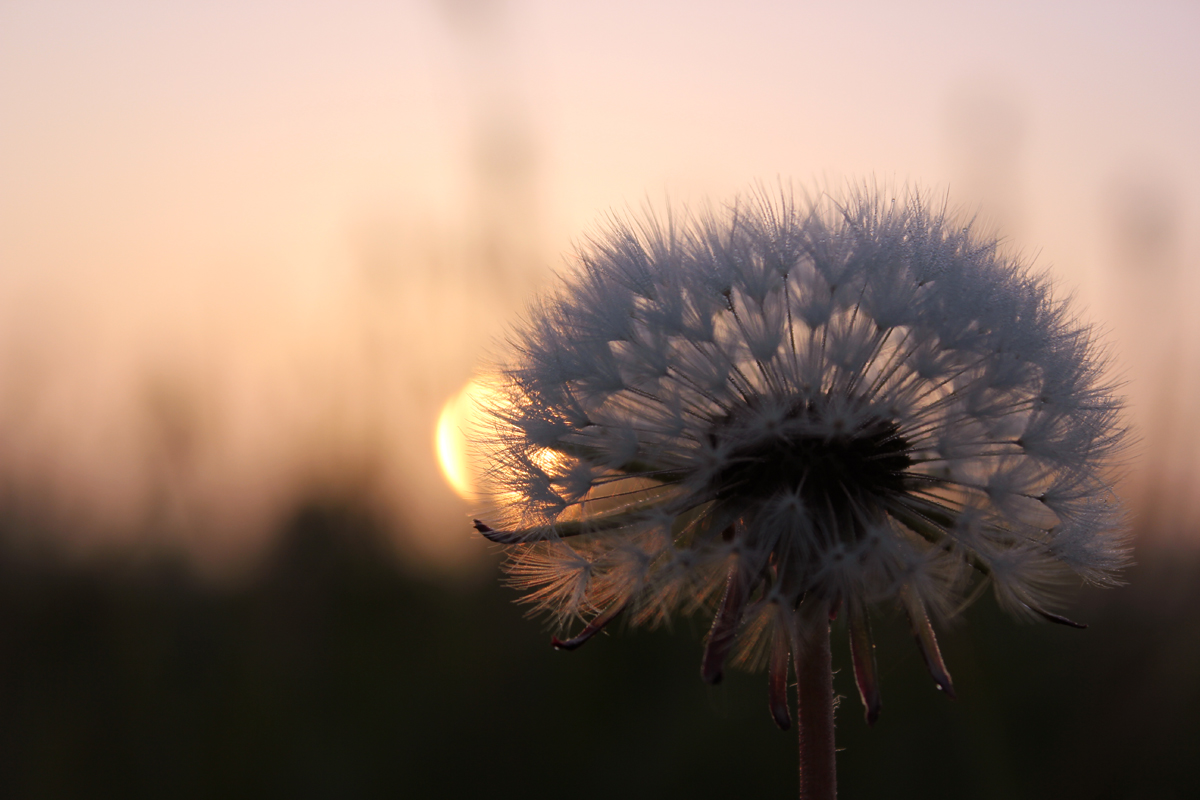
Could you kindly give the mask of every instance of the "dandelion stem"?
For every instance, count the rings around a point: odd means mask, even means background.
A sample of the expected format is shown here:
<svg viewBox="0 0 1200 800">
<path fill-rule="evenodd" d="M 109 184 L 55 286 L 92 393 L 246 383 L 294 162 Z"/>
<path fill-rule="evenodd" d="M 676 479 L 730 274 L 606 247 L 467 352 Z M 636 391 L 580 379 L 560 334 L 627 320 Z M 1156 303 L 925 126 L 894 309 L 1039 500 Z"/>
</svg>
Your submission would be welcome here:
<svg viewBox="0 0 1200 800">
<path fill-rule="evenodd" d="M 834 701 L 830 643 L 830 625 L 826 614 L 818 614 L 815 620 L 803 613 L 798 613 L 797 619 L 795 664 L 798 684 L 798 720 L 800 767 L 800 800 L 836 800 L 836 775 L 834 733 Z"/>
</svg>

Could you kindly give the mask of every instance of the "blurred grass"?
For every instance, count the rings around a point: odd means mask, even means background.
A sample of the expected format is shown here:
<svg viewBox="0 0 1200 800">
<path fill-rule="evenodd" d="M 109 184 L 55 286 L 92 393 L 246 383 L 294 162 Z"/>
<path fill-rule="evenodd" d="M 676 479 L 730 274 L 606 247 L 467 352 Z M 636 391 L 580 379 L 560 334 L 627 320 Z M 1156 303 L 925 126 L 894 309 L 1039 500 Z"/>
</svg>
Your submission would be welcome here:
<svg viewBox="0 0 1200 800">
<path fill-rule="evenodd" d="M 4 521 L 0 551 L 0 795 L 15 797 L 418 797 L 495 796 L 605 798 L 793 796 L 796 783 L 795 738 L 775 729 L 767 713 L 765 677 L 734 672 L 720 687 L 706 687 L 697 676 L 704 619 L 684 620 L 671 632 L 618 631 L 572 654 L 552 652 L 544 629 L 525 618 L 497 577 L 474 586 L 430 584 L 396 563 L 383 526 L 355 504 L 313 502 L 295 512 L 274 552 L 252 580 L 224 587 L 201 582 L 170 557 L 78 561 L 12 544 Z M 845 697 L 838 714 L 840 786 L 843 798 L 962 797 L 999 798 L 1180 798 L 1200 796 L 1191 765 L 1200 749 L 1200 564 L 1190 558 L 1143 552 L 1126 589 L 1082 592 L 1071 613 L 1091 624 L 1089 631 L 1016 623 L 982 599 L 941 640 L 960 699 L 953 703 L 933 689 L 901 618 L 877 621 L 885 710 L 876 728 L 867 730 L 853 684 L 843 635 L 835 637 L 836 687 Z"/>
</svg>

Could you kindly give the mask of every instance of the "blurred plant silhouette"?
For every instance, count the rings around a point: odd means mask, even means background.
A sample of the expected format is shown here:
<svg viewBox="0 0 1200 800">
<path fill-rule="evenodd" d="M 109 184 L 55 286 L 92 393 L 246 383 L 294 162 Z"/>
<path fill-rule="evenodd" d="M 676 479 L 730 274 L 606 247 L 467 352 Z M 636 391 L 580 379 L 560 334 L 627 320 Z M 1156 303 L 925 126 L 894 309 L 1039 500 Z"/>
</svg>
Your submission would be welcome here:
<svg viewBox="0 0 1200 800">
<path fill-rule="evenodd" d="M 695 667 L 694 637 L 651 632 L 619 637 L 563 660 L 490 579 L 448 589 L 394 560 L 393 534 L 355 498 L 313 496 L 282 524 L 277 544 L 253 575 L 225 585 L 198 579 L 183 559 L 115 554 L 84 561 L 62 558 L 27 520 L 7 512 L 0 519 L 0 788 L 6 796 L 28 798 L 278 796 L 299 798 L 510 795 L 532 798 L 612 798 L 776 796 L 794 791 L 794 778 L 777 766 L 793 756 L 794 742 L 763 723 L 761 682 L 735 670 L 717 689 L 679 677 Z M 927 675 L 900 620 L 884 618 L 876 633 L 890 712 L 871 730 L 859 715 L 843 714 L 838 725 L 842 792 L 852 797 L 1194 798 L 1190 757 L 1200 746 L 1195 720 L 1200 708 L 1200 562 L 1150 557 L 1130 572 L 1131 586 L 1117 594 L 1086 589 L 1070 612 L 1092 623 L 1086 636 L 1065 636 L 1051 626 L 1016 627 L 987 597 L 973 608 L 969 625 L 943 632 L 940 643 L 961 690 L 958 703 L 933 703 Z M 835 691 L 854 693 L 848 650 L 834 638 Z M 684 619 L 677 626 L 699 633 L 703 621 Z"/>
</svg>

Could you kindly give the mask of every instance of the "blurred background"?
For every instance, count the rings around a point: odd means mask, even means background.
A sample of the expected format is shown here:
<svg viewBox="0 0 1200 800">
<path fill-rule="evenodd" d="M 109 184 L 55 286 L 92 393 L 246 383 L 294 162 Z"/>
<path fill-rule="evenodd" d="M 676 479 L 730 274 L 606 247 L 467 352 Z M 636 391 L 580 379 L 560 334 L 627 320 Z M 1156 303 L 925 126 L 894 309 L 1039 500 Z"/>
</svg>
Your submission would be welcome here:
<svg viewBox="0 0 1200 800">
<path fill-rule="evenodd" d="M 1081 592 L 1069 613 L 1090 623 L 1089 631 L 1017 624 L 983 599 L 943 639 L 960 698 L 955 704 L 935 692 L 900 620 L 879 627 L 885 714 L 867 731 L 848 670 L 838 673 L 840 774 L 844 797 L 1165 798 L 1200 796 L 1188 766 L 1200 753 L 1200 320 L 1200 7 L 1193 2 L 840 3 L 467 0 L 368 2 L 0 2 L 0 795 L 19 797 L 403 796 L 746 797 L 795 791 L 795 741 L 769 721 L 764 676 L 737 675 L 711 689 L 696 674 L 705 620 L 681 620 L 673 632 L 627 632 L 560 654 L 500 584 L 497 552 L 468 529 L 471 468 L 461 438 L 472 378 L 519 311 L 606 211 L 725 198 L 759 181 L 838 186 L 867 179 L 940 191 L 1044 270 L 1109 340 L 1137 442 L 1114 482 L 1133 510 L 1138 562 L 1125 589 Z"/>
</svg>

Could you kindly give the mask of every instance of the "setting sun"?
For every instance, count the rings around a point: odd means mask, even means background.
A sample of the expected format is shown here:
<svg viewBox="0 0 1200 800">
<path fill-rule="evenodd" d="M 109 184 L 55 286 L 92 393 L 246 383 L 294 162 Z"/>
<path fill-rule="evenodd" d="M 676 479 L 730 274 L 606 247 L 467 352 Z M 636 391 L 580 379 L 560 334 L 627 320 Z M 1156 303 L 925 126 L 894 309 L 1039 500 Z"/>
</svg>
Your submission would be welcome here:
<svg viewBox="0 0 1200 800">
<path fill-rule="evenodd" d="M 476 378 L 466 384 L 459 392 L 448 400 L 441 411 L 436 428 L 436 450 L 439 464 L 446 480 L 458 495 L 464 499 L 472 499 L 476 488 L 476 480 L 469 453 L 467 432 L 472 426 L 481 396 L 492 391 Z"/>
</svg>

